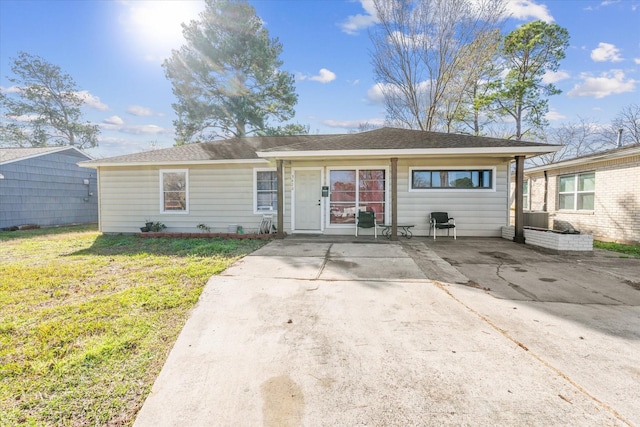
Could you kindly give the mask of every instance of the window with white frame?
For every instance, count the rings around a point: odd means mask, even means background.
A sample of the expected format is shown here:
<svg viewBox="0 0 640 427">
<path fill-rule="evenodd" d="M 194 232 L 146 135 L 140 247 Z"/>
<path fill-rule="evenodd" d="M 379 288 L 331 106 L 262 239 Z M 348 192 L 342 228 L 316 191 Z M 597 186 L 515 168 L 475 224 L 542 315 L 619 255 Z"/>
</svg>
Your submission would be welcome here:
<svg viewBox="0 0 640 427">
<path fill-rule="evenodd" d="M 277 176 L 277 171 L 274 169 L 254 169 L 254 211 L 257 213 L 263 213 L 276 212 L 278 207 L 277 190 L 278 185 Z"/>
<path fill-rule="evenodd" d="M 357 169 L 330 170 L 330 224 L 334 225 L 341 224 L 354 224 L 356 212 L 363 210 L 375 212 L 377 223 L 384 223 L 386 206 L 386 170 L 369 168 Z"/>
<path fill-rule="evenodd" d="M 563 210 L 593 210 L 595 199 L 595 172 L 577 174 L 560 176 L 558 184 L 558 209 Z"/>
<path fill-rule="evenodd" d="M 160 170 L 161 193 L 160 198 L 161 204 L 160 208 L 163 213 L 188 213 L 188 170 Z"/>
<path fill-rule="evenodd" d="M 415 191 L 424 190 L 441 190 L 445 189 L 450 190 L 488 190 L 493 189 L 493 180 L 494 170 L 492 169 L 428 169 L 417 169 L 411 169 L 411 185 L 410 189 Z"/>
<path fill-rule="evenodd" d="M 530 210 L 530 193 L 529 180 L 524 180 L 523 183 L 523 190 L 522 194 L 523 202 L 523 210 Z"/>
</svg>

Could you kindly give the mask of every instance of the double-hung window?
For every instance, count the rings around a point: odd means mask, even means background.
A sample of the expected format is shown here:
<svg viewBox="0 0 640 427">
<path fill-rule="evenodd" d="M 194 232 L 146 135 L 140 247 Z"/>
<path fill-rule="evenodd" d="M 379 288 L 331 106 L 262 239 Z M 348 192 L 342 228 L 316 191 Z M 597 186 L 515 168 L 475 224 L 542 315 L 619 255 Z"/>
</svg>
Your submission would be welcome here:
<svg viewBox="0 0 640 427">
<path fill-rule="evenodd" d="M 166 213 L 188 213 L 188 170 L 160 170 L 160 177 L 161 188 L 160 201 L 160 211 Z"/>
<path fill-rule="evenodd" d="M 265 213 L 276 212 L 278 207 L 277 190 L 277 171 L 272 169 L 254 169 L 254 213 Z"/>
<path fill-rule="evenodd" d="M 595 172 L 577 174 L 560 176 L 558 184 L 558 209 L 565 210 L 588 210 L 592 211 L 594 209 L 595 195 Z"/>
<path fill-rule="evenodd" d="M 386 169 L 366 169 L 357 169 L 330 170 L 330 224 L 334 225 L 341 224 L 354 224 L 356 213 L 360 211 L 368 211 L 375 212 L 377 223 L 384 223 L 386 206 Z"/>
</svg>

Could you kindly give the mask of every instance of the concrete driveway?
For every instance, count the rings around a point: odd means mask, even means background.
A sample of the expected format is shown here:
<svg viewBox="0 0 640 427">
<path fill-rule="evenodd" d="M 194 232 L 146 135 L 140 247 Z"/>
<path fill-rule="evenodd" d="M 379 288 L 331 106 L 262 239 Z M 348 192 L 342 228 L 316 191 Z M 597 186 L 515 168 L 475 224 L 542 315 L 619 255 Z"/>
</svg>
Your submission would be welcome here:
<svg viewBox="0 0 640 427">
<path fill-rule="evenodd" d="M 135 426 L 307 426 L 536 425 L 640 425 L 640 292 L 637 281 L 640 276 L 640 261 L 598 256 L 583 259 L 546 255 L 501 239 L 463 239 L 433 242 L 419 237 L 399 244 L 361 240 L 357 243 L 308 239 L 274 241 L 217 276 L 212 277 L 181 334 L 136 421 Z"/>
</svg>

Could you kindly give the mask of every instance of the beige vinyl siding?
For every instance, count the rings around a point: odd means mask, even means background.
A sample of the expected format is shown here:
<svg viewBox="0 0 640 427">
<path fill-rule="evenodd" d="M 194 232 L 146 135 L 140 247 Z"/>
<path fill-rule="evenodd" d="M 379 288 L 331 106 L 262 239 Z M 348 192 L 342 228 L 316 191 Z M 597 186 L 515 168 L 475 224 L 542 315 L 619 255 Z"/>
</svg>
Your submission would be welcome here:
<svg viewBox="0 0 640 427">
<path fill-rule="evenodd" d="M 455 218 L 458 236 L 476 236 L 497 237 L 501 236 L 501 227 L 508 224 L 508 176 L 509 162 L 498 162 L 493 159 L 435 159 L 431 158 L 414 160 L 398 159 L 398 223 L 414 224 L 414 236 L 426 236 L 428 232 L 428 214 L 434 211 L 445 211 Z M 443 190 L 424 192 L 409 191 L 409 171 L 411 167 L 435 169 L 439 167 L 446 168 L 495 168 L 495 191 L 477 191 Z M 387 172 L 387 222 L 391 223 L 391 202 L 389 182 L 391 175 L 390 160 L 339 161 L 292 162 L 292 167 L 324 166 L 324 181 L 322 185 L 329 185 L 329 169 L 357 167 L 385 168 Z M 324 234 L 335 235 L 351 234 L 355 232 L 354 226 L 331 226 L 328 222 L 328 198 L 323 198 Z M 290 229 L 290 210 L 288 205 L 285 217 L 285 229 Z M 289 180 L 285 192 L 286 200 L 288 202 L 291 188 Z M 290 168 L 286 169 L 285 177 L 290 178 Z"/>
<path fill-rule="evenodd" d="M 428 217 L 430 212 L 447 211 L 450 217 L 455 219 L 458 236 L 497 237 L 501 235 L 501 227 L 507 225 L 508 183 L 508 163 L 497 164 L 491 161 L 467 160 L 414 160 L 407 162 L 399 162 L 398 173 L 398 223 L 415 224 L 414 235 L 428 235 Z M 495 191 L 483 191 L 439 190 L 424 192 L 409 191 L 410 185 L 410 167 L 431 169 L 444 168 L 495 168 Z"/>
<path fill-rule="evenodd" d="M 100 188 L 101 200 L 100 213 L 101 231 L 108 233 L 115 232 L 139 232 L 146 219 L 163 222 L 167 227 L 166 232 L 200 232 L 197 224 L 205 224 L 210 227 L 212 232 L 227 232 L 229 224 L 241 225 L 246 233 L 257 230 L 262 218 L 262 214 L 254 214 L 253 182 L 255 165 L 236 165 L 143 167 L 127 168 L 110 168 L 104 167 L 100 169 Z M 189 213 L 161 212 L 160 203 L 160 169 L 187 169 L 189 176 L 188 198 L 189 202 Z"/>
</svg>

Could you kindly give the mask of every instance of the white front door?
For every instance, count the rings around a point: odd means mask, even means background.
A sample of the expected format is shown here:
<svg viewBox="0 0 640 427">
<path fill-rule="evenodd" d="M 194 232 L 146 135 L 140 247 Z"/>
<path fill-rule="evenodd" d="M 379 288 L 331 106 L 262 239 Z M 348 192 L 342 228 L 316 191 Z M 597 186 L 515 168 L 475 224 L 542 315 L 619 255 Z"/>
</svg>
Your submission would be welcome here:
<svg viewBox="0 0 640 427">
<path fill-rule="evenodd" d="M 294 198 L 295 220 L 294 229 L 297 231 L 321 231 L 321 200 L 321 170 L 296 170 L 294 178 Z"/>
</svg>

